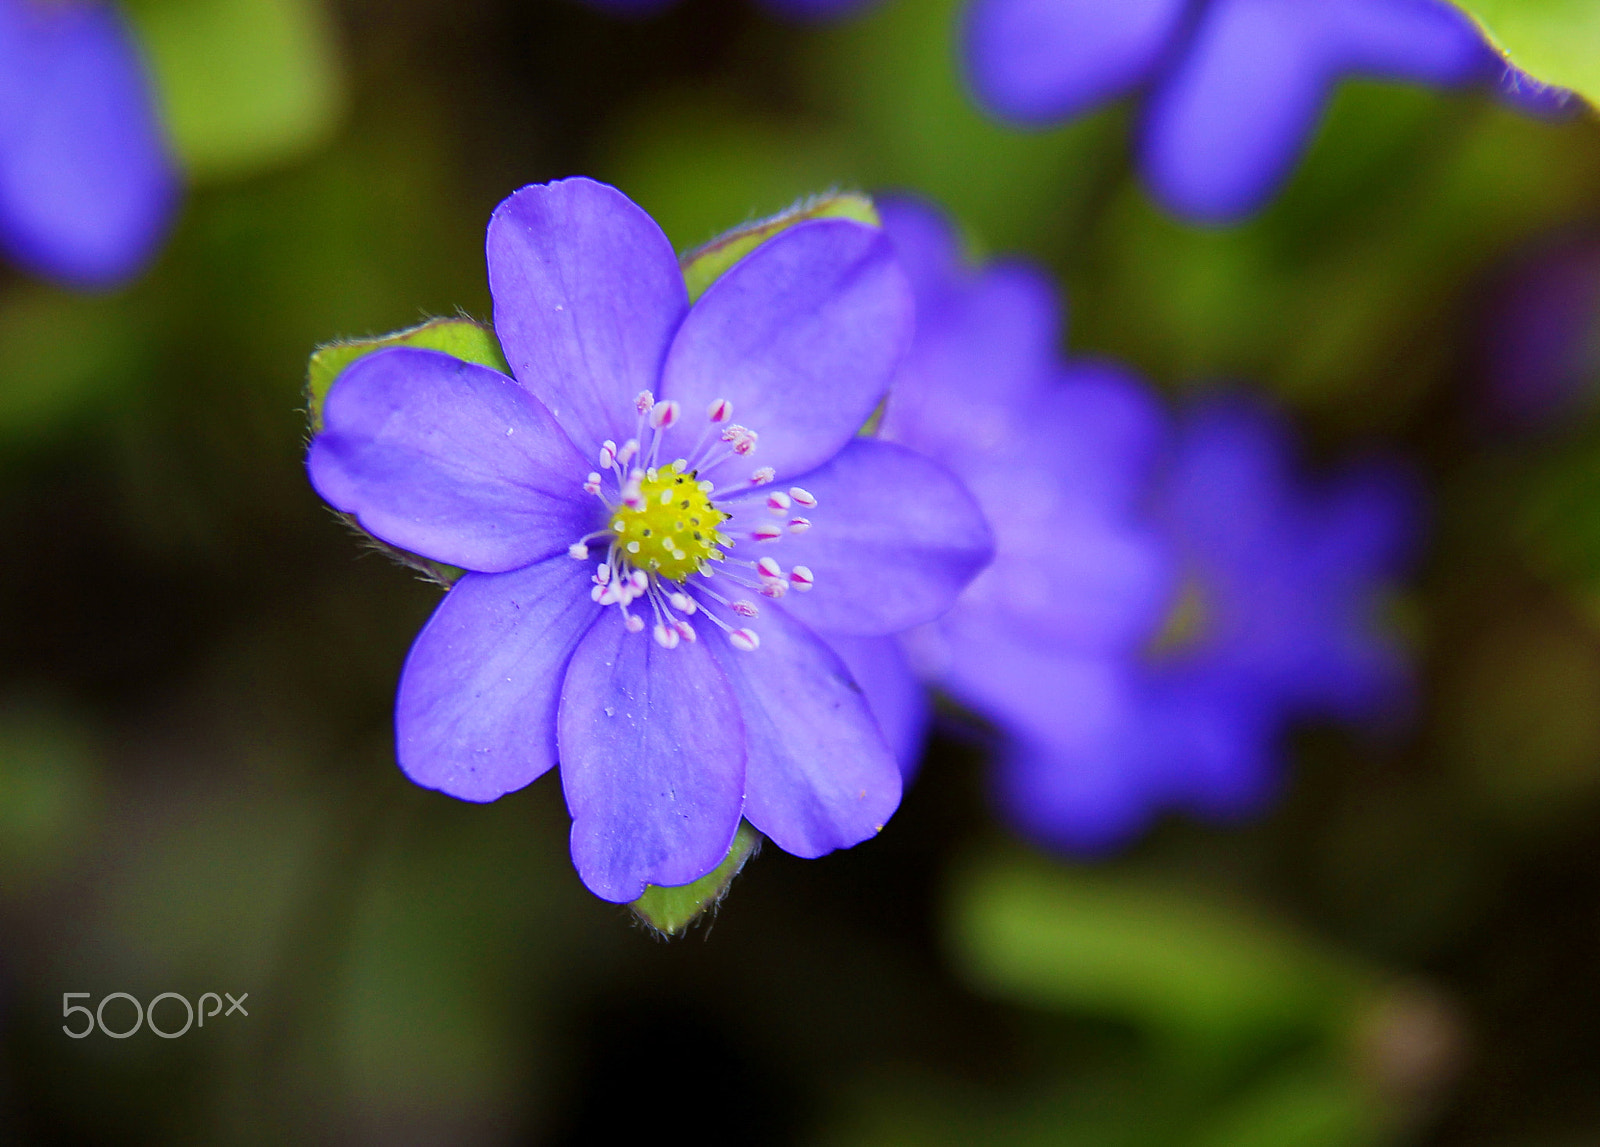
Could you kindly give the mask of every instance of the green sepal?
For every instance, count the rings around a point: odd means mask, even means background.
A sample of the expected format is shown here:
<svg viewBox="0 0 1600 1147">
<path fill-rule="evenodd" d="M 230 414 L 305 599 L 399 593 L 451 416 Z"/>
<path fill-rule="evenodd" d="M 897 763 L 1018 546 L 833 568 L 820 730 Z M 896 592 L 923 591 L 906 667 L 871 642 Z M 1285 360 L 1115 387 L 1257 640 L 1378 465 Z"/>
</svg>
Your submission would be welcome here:
<svg viewBox="0 0 1600 1147">
<path fill-rule="evenodd" d="M 1505 54 L 1508 62 L 1545 84 L 1567 88 L 1584 97 L 1591 104 L 1600 104 L 1600 7 L 1591 0 L 1454 0 L 1457 6 L 1469 14 L 1492 43 Z"/>
<path fill-rule="evenodd" d="M 651 885 L 630 907 L 639 919 L 663 936 L 681 935 L 693 921 L 718 905 L 747 861 L 758 851 L 763 838 L 760 833 L 746 822 L 741 822 L 727 856 L 711 873 L 688 885 L 664 887 Z"/>
<path fill-rule="evenodd" d="M 321 408 L 329 390 L 340 373 L 354 361 L 378 350 L 402 346 L 435 350 L 508 374 L 510 370 L 493 330 L 488 325 L 460 317 L 433 319 L 411 328 L 372 338 L 336 341 L 319 347 L 311 357 L 308 369 L 306 401 L 308 420 L 313 433 L 321 431 Z"/>
<path fill-rule="evenodd" d="M 882 225 L 870 197 L 856 193 L 836 193 L 808 198 L 775 216 L 739 227 L 684 255 L 681 265 L 690 301 L 696 300 L 719 277 L 763 242 L 795 224 L 815 219 L 834 218 L 850 219 L 876 227 Z"/>
<path fill-rule="evenodd" d="M 347 102 L 332 20 L 320 0 L 124 0 L 125 8 L 148 58 L 169 139 L 190 176 L 200 179 L 237 177 L 293 158 L 331 138 Z"/>
<path fill-rule="evenodd" d="M 379 350 L 400 346 L 436 350 L 507 374 L 511 372 L 492 328 L 473 320 L 460 317 L 430 320 L 415 327 L 372 338 L 339 341 L 319 347 L 309 360 L 306 390 L 306 410 L 310 430 L 314 435 L 322 429 L 321 411 L 326 395 L 341 372 L 357 359 Z M 448 588 L 465 571 L 397 548 L 363 531 L 353 515 L 343 514 L 342 518 L 377 550 L 423 574 L 426 578 Z"/>
</svg>

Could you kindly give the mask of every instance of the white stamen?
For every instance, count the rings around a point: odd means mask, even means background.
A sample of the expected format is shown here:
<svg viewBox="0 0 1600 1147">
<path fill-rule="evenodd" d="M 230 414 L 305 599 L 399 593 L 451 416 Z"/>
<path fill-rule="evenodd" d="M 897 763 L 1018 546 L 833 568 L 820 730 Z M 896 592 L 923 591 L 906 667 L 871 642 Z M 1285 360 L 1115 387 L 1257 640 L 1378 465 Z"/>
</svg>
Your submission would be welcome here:
<svg viewBox="0 0 1600 1147">
<path fill-rule="evenodd" d="M 775 471 L 773 467 L 767 466 L 759 468 L 753 472 L 751 479 L 751 485 L 766 485 L 775 479 Z"/>
<path fill-rule="evenodd" d="M 600 488 L 601 475 L 597 472 L 591 472 L 588 477 L 583 487 L 586 493 L 595 494 L 599 494 Z"/>
<path fill-rule="evenodd" d="M 687 615 L 691 615 L 696 611 L 697 606 L 693 598 L 682 592 L 676 592 L 669 595 L 667 599 L 672 608 Z"/>
<path fill-rule="evenodd" d="M 783 572 L 778 562 L 768 555 L 758 560 L 756 567 L 758 575 L 764 579 L 777 580 L 783 578 Z"/>
<path fill-rule="evenodd" d="M 795 590 L 801 592 L 808 592 L 814 587 L 814 576 L 807 566 L 797 565 L 791 571 L 789 575 L 789 582 Z"/>
<path fill-rule="evenodd" d="M 763 523 L 754 527 L 751 532 L 751 539 L 757 541 L 769 541 L 779 539 L 782 535 L 782 529 L 778 524 Z"/>
<path fill-rule="evenodd" d="M 673 623 L 676 630 L 683 640 L 692 643 L 697 642 L 697 633 L 689 622 L 685 620 L 679 619 Z"/>
<path fill-rule="evenodd" d="M 791 503 L 790 497 L 780 491 L 776 491 L 768 496 L 766 504 L 770 512 L 781 515 L 789 510 Z"/>
<path fill-rule="evenodd" d="M 802 517 L 796 517 L 791 519 L 788 525 L 789 531 L 794 534 L 800 534 L 805 532 L 811 528 L 812 524 L 809 519 Z"/>
<path fill-rule="evenodd" d="M 657 644 L 668 650 L 676 648 L 680 641 L 680 635 L 676 628 L 658 622 L 653 629 L 653 635 Z"/>
<path fill-rule="evenodd" d="M 642 390 L 637 395 L 635 401 L 635 405 L 637 412 L 641 415 L 649 414 L 655 404 L 653 394 L 648 390 Z"/>
<path fill-rule="evenodd" d="M 788 591 L 788 583 L 781 581 L 774 581 L 763 584 L 759 591 L 762 595 L 774 599 L 781 599 Z"/>
<path fill-rule="evenodd" d="M 732 403 L 722 397 L 712 401 L 708 406 L 707 412 L 709 420 L 713 423 L 720 423 L 728 421 L 731 416 Z"/>
<path fill-rule="evenodd" d="M 754 618 L 759 615 L 759 608 L 755 603 L 742 599 L 731 602 L 730 608 L 741 617 Z"/>
<path fill-rule="evenodd" d="M 609 439 L 604 441 L 599 453 L 599 464 L 602 470 L 610 469 L 617 459 L 617 447 L 614 441 Z"/>
<path fill-rule="evenodd" d="M 751 454 L 756 447 L 759 435 L 753 431 L 748 431 L 733 444 L 734 453 L 742 457 Z"/>
<path fill-rule="evenodd" d="M 617 454 L 617 463 L 625 468 L 638 452 L 640 447 L 637 439 L 628 439 Z"/>
<path fill-rule="evenodd" d="M 624 622 L 626 630 L 631 633 L 637 633 L 643 630 L 645 623 L 643 619 L 637 615 L 631 614 L 626 614 Z"/>
<path fill-rule="evenodd" d="M 652 428 L 659 430 L 668 429 L 678 421 L 680 410 L 679 403 L 673 400 L 664 400 L 654 403 L 649 412 L 649 422 Z"/>
<path fill-rule="evenodd" d="M 568 548 L 568 553 L 571 558 L 578 560 L 584 560 L 588 558 L 589 554 L 588 546 L 582 541 L 571 544 Z"/>
<path fill-rule="evenodd" d="M 729 635 L 730 643 L 737 649 L 744 652 L 753 652 L 759 645 L 759 637 L 754 631 L 747 628 L 743 628 L 732 631 Z"/>
<path fill-rule="evenodd" d="M 605 584 L 610 581 L 612 571 L 610 566 L 607 562 L 603 562 L 598 565 L 593 579 L 599 584 Z"/>
<path fill-rule="evenodd" d="M 802 488 L 796 487 L 790 487 L 789 494 L 794 502 L 802 507 L 809 509 L 816 507 L 817 501 L 811 493 Z"/>
</svg>

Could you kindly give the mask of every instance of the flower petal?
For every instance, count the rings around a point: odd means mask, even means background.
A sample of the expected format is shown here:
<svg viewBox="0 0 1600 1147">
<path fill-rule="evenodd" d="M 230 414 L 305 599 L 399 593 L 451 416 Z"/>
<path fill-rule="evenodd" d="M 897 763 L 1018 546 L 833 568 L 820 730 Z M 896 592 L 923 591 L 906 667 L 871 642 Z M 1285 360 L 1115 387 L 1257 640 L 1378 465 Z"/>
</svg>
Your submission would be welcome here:
<svg viewBox="0 0 1600 1147">
<path fill-rule="evenodd" d="M 1325 0 L 1316 4 L 1286 3 L 1281 0 L 1215 0 L 1204 9 L 1186 54 L 1151 97 L 1141 150 L 1144 173 L 1157 197 L 1176 213 L 1202 222 L 1231 222 L 1254 211 L 1275 193 L 1306 149 L 1336 80 L 1351 74 L 1448 86 L 1490 82 L 1503 71 L 1469 19 L 1454 6 L 1434 0 Z"/>
<path fill-rule="evenodd" d="M 429 558 L 483 572 L 499 572 L 524 566 L 562 550 L 595 527 L 604 509 L 580 488 L 587 465 L 546 409 L 506 376 L 435 351 L 390 347 L 357 360 L 334 382 L 323 411 L 325 430 L 313 440 L 307 463 L 313 485 L 335 508 L 355 514 L 365 530 L 385 541 Z"/>
<path fill-rule="evenodd" d="M 1041 122 L 1071 117 L 1126 94 L 1146 82 L 1169 49 L 1190 4 L 1182 0 L 976 0 L 966 19 L 966 60 L 970 79 L 980 99 L 1000 115 L 1028 122 Z"/>
<path fill-rule="evenodd" d="M 782 477 L 803 473 L 827 461 L 855 435 L 881 400 L 910 339 L 914 311 L 910 288 L 881 230 L 841 218 L 799 223 L 762 244 L 714 283 L 691 309 L 667 356 L 662 391 L 698 417 L 715 398 L 731 400 L 734 420 L 760 435 L 751 465 L 773 466 Z"/>
<path fill-rule="evenodd" d="M 827 465 L 803 477 L 804 488 L 816 498 L 816 506 L 804 513 L 814 524 L 807 532 L 770 543 L 740 543 L 752 553 L 770 553 L 787 571 L 799 564 L 810 568 L 817 588 L 808 593 L 791 593 L 784 601 L 798 619 L 824 632 L 862 636 L 891 635 L 942 614 L 993 555 L 990 530 L 976 502 L 957 479 L 936 462 L 898 444 L 857 437 Z M 735 501 L 736 513 L 725 529 L 734 536 L 761 521 L 772 521 L 759 497 Z"/>
<path fill-rule="evenodd" d="M 711 642 L 737 696 L 748 739 L 745 817 L 786 852 L 809 859 L 875 836 L 898 806 L 902 787 L 901 772 L 861 689 L 835 651 L 778 606 L 768 606 L 755 626 L 762 644 L 747 654 L 722 641 Z"/>
<path fill-rule="evenodd" d="M 726 855 L 740 820 L 745 788 L 745 730 L 733 692 L 708 647 L 721 642 L 699 641 L 665 650 L 644 634 L 627 634 L 618 611 L 608 609 L 580 643 L 565 677 L 558 721 L 562 782 L 572 820 L 572 859 L 584 883 L 600 898 L 621 903 L 638 899 L 647 884 L 674 886 L 690 883 L 714 868 Z"/>
<path fill-rule="evenodd" d="M 100 4 L 8 4 L 0 5 L 0 243 L 10 256 L 34 271 L 73 286 L 96 288 L 115 286 L 142 270 L 166 234 L 179 199 L 179 180 L 158 119 L 154 98 L 132 37 L 112 6 Z"/>
<path fill-rule="evenodd" d="M 587 456 L 609 437 L 620 443 L 635 432 L 634 398 L 642 390 L 657 391 L 663 358 L 688 306 L 686 290 L 671 243 L 653 220 L 615 188 L 581 177 L 522 188 L 498 206 L 488 228 L 487 257 L 496 331 L 516 379 L 544 403 Z"/>
<path fill-rule="evenodd" d="M 556 763 L 556 716 L 561 684 L 572 651 L 599 613 L 588 594 L 592 567 L 562 555 L 508 574 L 466 574 L 448 593 L 412 646 L 401 679 L 396 706 L 396 745 L 401 768 L 415 783 L 469 801 L 490 801 L 530 783 Z"/>
<path fill-rule="evenodd" d="M 862 690 L 884 736 L 899 764 L 903 778 L 909 781 L 918 768 L 932 713 L 926 689 L 916 677 L 898 640 L 886 637 L 864 638 L 829 636 L 827 643 L 841 659 Z"/>
</svg>

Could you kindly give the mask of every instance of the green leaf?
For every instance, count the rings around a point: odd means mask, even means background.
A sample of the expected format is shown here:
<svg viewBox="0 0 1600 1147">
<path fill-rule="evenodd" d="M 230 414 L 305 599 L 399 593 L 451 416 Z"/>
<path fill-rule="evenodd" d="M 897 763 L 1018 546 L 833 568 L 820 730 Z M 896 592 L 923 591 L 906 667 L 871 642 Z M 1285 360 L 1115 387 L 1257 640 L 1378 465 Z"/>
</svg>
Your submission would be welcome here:
<svg viewBox="0 0 1600 1147">
<path fill-rule="evenodd" d="M 665 887 L 649 885 L 643 895 L 630 905 L 635 914 L 653 929 L 665 935 L 679 935 L 700 915 L 719 904 L 748 859 L 758 851 L 763 837 L 746 822 L 741 822 L 727 857 L 710 873 L 689 885 Z"/>
<path fill-rule="evenodd" d="M 791 226 L 808 220 L 826 218 L 847 218 L 876 227 L 881 223 L 870 198 L 862 194 L 840 193 L 810 198 L 775 216 L 734 229 L 683 257 L 682 268 L 691 302 L 698 298 L 714 281 L 763 242 Z"/>
<path fill-rule="evenodd" d="M 1542 82 L 1571 89 L 1592 103 L 1600 103 L 1600 7 L 1591 0 L 1455 0 L 1456 4 L 1474 18 L 1491 41 L 1506 54 L 1511 63 Z"/>
<path fill-rule="evenodd" d="M 949 930 L 957 961 L 972 981 L 993 994 L 1034 1005 L 1108 1015 L 1130 1020 L 1170 1046 L 1216 1061 L 1296 1035 L 1313 1039 L 1342 1025 L 1363 992 L 1363 977 L 1304 941 L 1231 906 L 1196 895 L 1194 890 L 1130 874 L 1092 873 L 1019 858 L 983 863 L 960 880 L 949 917 Z"/>
<path fill-rule="evenodd" d="M 313 433 L 320 431 L 322 405 L 330 388 L 340 373 L 354 361 L 377 350 L 402 346 L 435 350 L 508 374 L 510 370 L 493 330 L 486 325 L 466 318 L 432 319 L 415 327 L 372 338 L 339 341 L 321 346 L 310 358 L 307 383 L 307 413 Z"/>
<path fill-rule="evenodd" d="M 234 177 L 290 159 L 328 139 L 337 125 L 346 101 L 331 21 L 319 0 L 126 0 L 127 11 L 149 57 L 166 123 L 179 157 L 192 176 L 201 179 Z"/>
</svg>

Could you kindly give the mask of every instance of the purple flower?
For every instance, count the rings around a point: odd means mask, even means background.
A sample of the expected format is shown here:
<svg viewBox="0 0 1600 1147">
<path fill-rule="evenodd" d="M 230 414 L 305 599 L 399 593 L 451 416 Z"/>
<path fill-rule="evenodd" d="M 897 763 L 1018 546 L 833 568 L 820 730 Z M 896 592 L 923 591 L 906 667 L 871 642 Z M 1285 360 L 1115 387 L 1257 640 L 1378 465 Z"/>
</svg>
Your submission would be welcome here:
<svg viewBox="0 0 1600 1147">
<path fill-rule="evenodd" d="M 75 0 L 0 0 L 0 243 L 9 257 L 33 272 L 69 286 L 92 289 L 116 286 L 138 273 L 153 256 L 168 229 L 178 200 L 178 177 L 157 116 L 153 94 L 132 36 L 111 6 Z"/>
<path fill-rule="evenodd" d="M 966 22 L 966 54 L 970 78 L 981 100 L 999 115 L 1027 123 L 1053 123 L 1138 91 L 1145 96 L 1138 150 L 1140 166 L 1154 195 L 1173 211 L 1198 222 L 1227 223 L 1250 214 L 1271 198 L 1304 153 L 1338 82 L 1356 76 L 1450 88 L 1489 87 L 1523 109 L 1549 113 L 1564 107 L 1571 94 L 1538 83 L 1505 63 L 1465 14 L 1445 0 L 1060 0 L 974 0 Z"/>
<path fill-rule="evenodd" d="M 913 299 L 882 231 L 844 218 L 801 221 L 756 247 L 690 305 L 677 259 L 657 224 L 615 189 L 582 178 L 524 188 L 499 206 L 488 227 L 487 256 L 496 330 L 515 378 L 424 349 L 386 349 L 356 361 L 332 387 L 307 464 L 318 492 L 384 542 L 466 570 L 417 639 L 403 669 L 395 716 L 399 764 L 413 781 L 466 800 L 489 801 L 528 784 L 559 761 L 577 870 L 597 896 L 625 903 L 651 885 L 685 885 L 723 860 L 742 816 L 786 851 L 811 858 L 875 835 L 898 806 L 901 774 L 854 676 L 893 659 L 890 635 L 939 615 L 990 557 L 989 531 L 971 497 L 947 470 L 905 447 L 856 434 L 880 403 L 910 337 Z"/>
<path fill-rule="evenodd" d="M 996 556 L 948 614 L 904 639 L 920 671 L 997 728 L 1002 737 L 998 792 L 1010 819 L 1046 842 L 1090 852 L 1123 842 L 1165 807 L 1227 817 L 1258 809 L 1273 790 L 1280 736 L 1287 721 L 1302 715 L 1371 716 L 1403 694 L 1404 663 L 1370 625 L 1374 595 L 1395 572 L 1413 534 L 1409 485 L 1382 466 L 1354 468 L 1317 487 L 1295 477 L 1287 426 L 1254 403 L 1228 398 L 1193 404 L 1175 423 L 1139 379 L 1114 365 L 1059 361 L 1056 294 L 1042 275 L 1024 265 L 1001 263 L 976 273 L 962 266 L 944 220 L 916 203 L 888 202 L 880 210 L 917 292 L 917 340 L 895 382 L 882 434 L 947 461 L 979 499 L 996 535 Z"/>
</svg>

